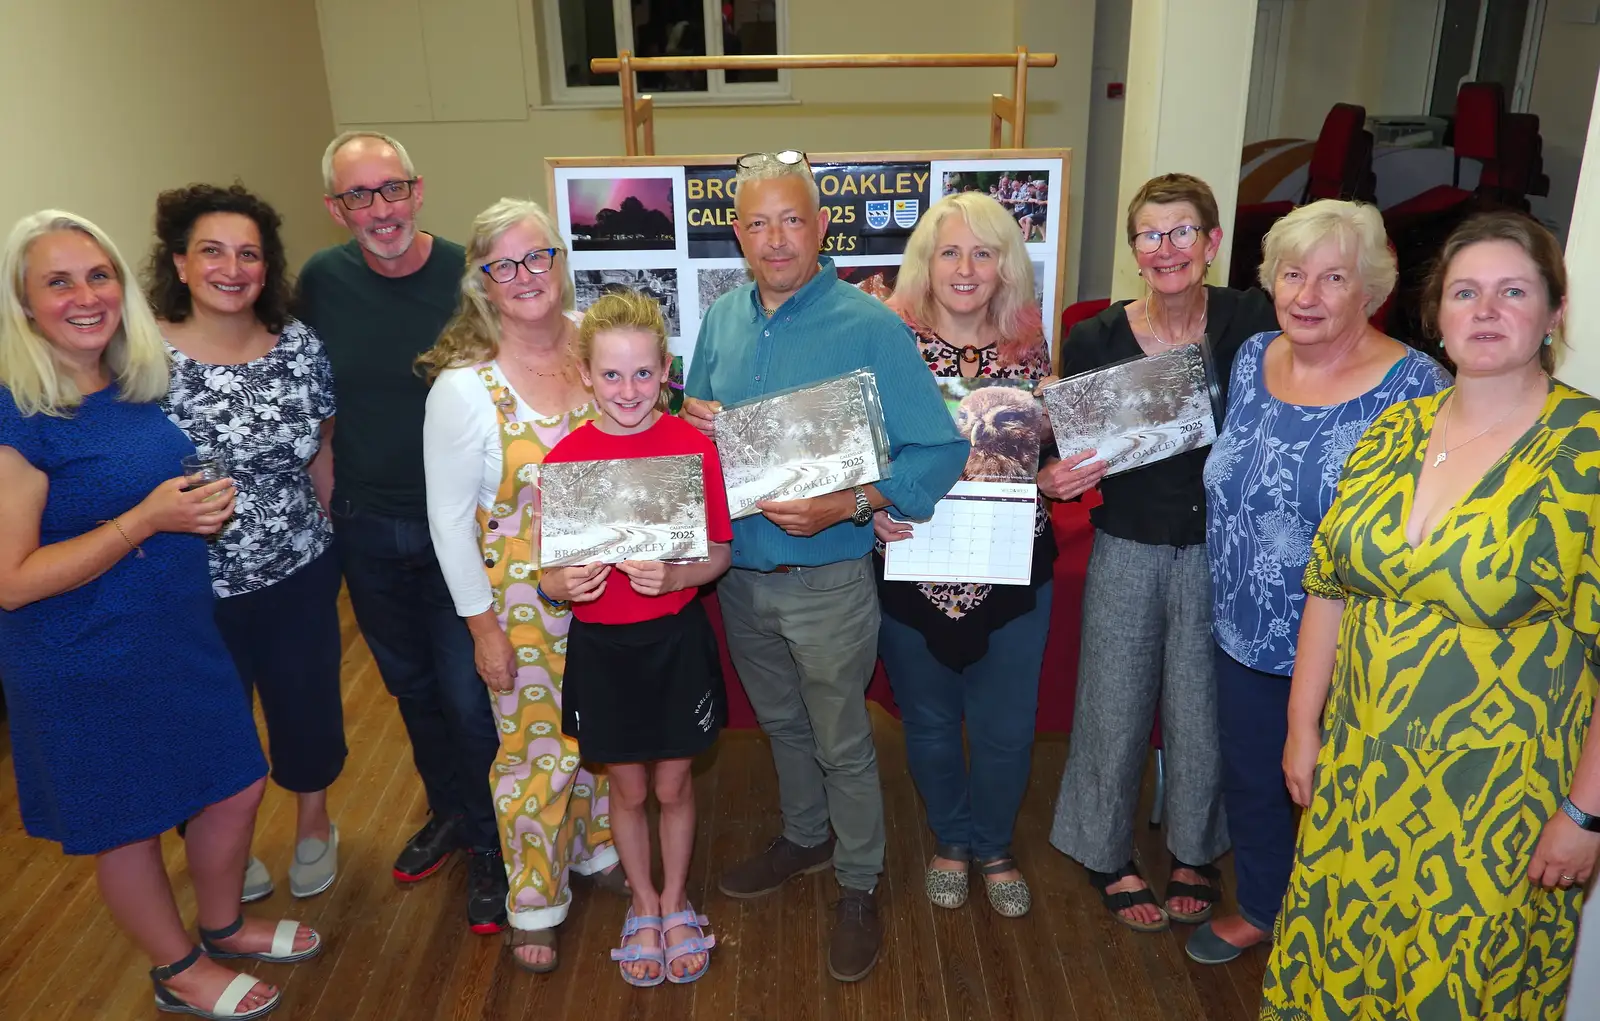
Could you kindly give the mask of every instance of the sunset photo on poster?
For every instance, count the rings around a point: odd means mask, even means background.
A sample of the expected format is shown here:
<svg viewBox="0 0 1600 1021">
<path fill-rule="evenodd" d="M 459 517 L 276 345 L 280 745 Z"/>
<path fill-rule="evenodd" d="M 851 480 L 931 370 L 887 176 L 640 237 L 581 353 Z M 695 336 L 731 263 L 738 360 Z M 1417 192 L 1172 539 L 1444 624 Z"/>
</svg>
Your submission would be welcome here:
<svg viewBox="0 0 1600 1021">
<path fill-rule="evenodd" d="M 652 177 L 648 178 L 576 178 L 568 180 L 568 202 L 574 251 L 673 250 L 676 245 L 674 218 L 673 182 L 670 178 Z"/>
</svg>

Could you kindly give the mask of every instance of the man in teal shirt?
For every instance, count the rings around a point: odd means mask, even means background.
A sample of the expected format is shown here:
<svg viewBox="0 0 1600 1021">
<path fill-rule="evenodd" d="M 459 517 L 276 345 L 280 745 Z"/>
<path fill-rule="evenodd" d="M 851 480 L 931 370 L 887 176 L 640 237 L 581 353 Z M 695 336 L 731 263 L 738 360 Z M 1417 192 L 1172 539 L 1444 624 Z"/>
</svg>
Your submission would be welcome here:
<svg viewBox="0 0 1600 1021">
<path fill-rule="evenodd" d="M 764 852 L 724 873 L 718 887 L 731 897 L 752 898 L 774 891 L 790 878 L 833 865 L 841 890 L 829 952 L 829 973 L 841 981 L 858 981 L 872 970 L 882 942 L 874 892 L 884 859 L 884 814 L 865 693 L 876 660 L 879 613 L 872 549 L 871 511 L 892 505 L 900 518 L 926 520 L 960 475 L 969 454 L 907 327 L 881 302 L 839 279 L 831 259 L 818 257 L 828 227 L 812 171 L 800 152 L 741 156 L 736 181 L 736 232 L 754 282 L 719 298 L 702 323 L 685 390 L 684 418 L 711 436 L 718 407 L 867 367 L 875 373 L 891 449 L 891 476 L 876 484 L 812 498 L 758 504 L 763 513 L 734 521 L 733 567 L 718 587 L 730 654 L 762 727 L 771 740 L 780 790 L 783 832 Z"/>
</svg>

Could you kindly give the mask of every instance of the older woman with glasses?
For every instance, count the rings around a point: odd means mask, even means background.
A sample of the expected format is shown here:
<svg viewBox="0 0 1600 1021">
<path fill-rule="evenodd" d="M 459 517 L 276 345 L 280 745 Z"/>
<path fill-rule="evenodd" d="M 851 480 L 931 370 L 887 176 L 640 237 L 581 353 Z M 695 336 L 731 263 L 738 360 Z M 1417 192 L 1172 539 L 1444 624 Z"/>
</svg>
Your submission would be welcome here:
<svg viewBox="0 0 1600 1021">
<path fill-rule="evenodd" d="M 1069 758 L 1062 780 L 1051 835 L 1052 844 L 1085 866 L 1105 905 L 1120 922 L 1138 931 L 1164 930 L 1172 919 L 1194 923 L 1209 916 L 1218 893 L 1213 860 L 1226 850 L 1211 652 L 1210 578 L 1205 551 L 1204 450 L 1195 450 L 1106 479 L 1104 461 L 1083 465 L 1094 451 L 1063 451 L 1055 489 L 1040 485 L 1052 498 L 1071 499 L 1099 484 L 1105 502 L 1090 513 L 1096 531 L 1085 587 L 1077 700 Z M 1062 375 L 1072 376 L 1124 359 L 1153 356 L 1191 343 L 1208 348 L 1224 381 L 1239 344 L 1274 321 L 1265 295 L 1206 286 L 1205 276 L 1222 240 L 1215 197 L 1203 180 L 1172 173 L 1151 180 L 1136 193 L 1127 210 L 1126 235 L 1147 290 L 1143 299 L 1119 303 L 1073 329 L 1062 351 Z M 1166 798 L 1167 838 L 1172 860 L 1165 895 L 1159 903 L 1132 861 L 1132 831 L 1152 727 L 1158 704 L 1170 778 Z"/>
<path fill-rule="evenodd" d="M 538 590 L 537 468 L 554 444 L 597 414 L 574 359 L 573 289 L 556 227 L 541 207 L 527 200 L 502 199 L 477 216 L 467 247 L 461 309 L 418 365 L 432 381 L 423 435 L 430 531 L 449 590 L 474 639 L 476 665 L 488 691 L 500 731 L 500 750 L 493 767 L 492 787 L 509 881 L 507 941 L 519 966 L 541 974 L 557 967 L 555 926 L 564 921 L 570 905 L 569 872 L 590 875 L 617 892 L 627 893 L 607 822 L 608 782 L 579 767 L 578 743 L 561 732 L 562 684 L 570 610 L 546 602 Z"/>
</svg>

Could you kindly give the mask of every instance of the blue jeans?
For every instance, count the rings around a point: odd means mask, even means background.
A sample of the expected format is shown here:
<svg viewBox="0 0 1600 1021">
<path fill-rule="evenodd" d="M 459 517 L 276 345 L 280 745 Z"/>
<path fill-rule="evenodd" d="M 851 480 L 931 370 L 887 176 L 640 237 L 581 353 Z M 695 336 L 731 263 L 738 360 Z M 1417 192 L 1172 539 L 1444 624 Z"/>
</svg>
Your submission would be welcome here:
<svg viewBox="0 0 1600 1021">
<path fill-rule="evenodd" d="M 1222 760 L 1223 802 L 1233 850 L 1238 904 L 1243 918 L 1255 927 L 1271 931 L 1288 888 L 1295 848 L 1295 809 L 1286 785 L 1282 766 L 1291 678 L 1256 670 L 1239 663 L 1219 647 L 1215 647 L 1218 718 Z"/>
<path fill-rule="evenodd" d="M 879 647 L 903 721 L 909 770 L 925 805 L 929 826 L 939 844 L 969 849 L 977 859 L 990 859 L 1009 854 L 1014 826 L 1027 785 L 1036 724 L 1038 686 L 1051 611 L 1052 583 L 1040 587 L 1035 608 L 989 635 L 988 653 L 959 673 L 934 658 L 920 632 L 885 615 L 880 626 Z M 963 749 L 963 720 L 971 761 Z"/>
<path fill-rule="evenodd" d="M 371 650 L 386 688 L 396 699 L 412 745 L 414 761 L 434 817 L 457 822 L 463 845 L 478 852 L 500 848 L 489 777 L 500 743 L 486 688 L 475 668 L 473 638 L 457 612 L 436 560 L 426 518 L 399 518 L 358 510 L 336 495 L 333 504 L 336 545 L 356 620 Z"/>
</svg>

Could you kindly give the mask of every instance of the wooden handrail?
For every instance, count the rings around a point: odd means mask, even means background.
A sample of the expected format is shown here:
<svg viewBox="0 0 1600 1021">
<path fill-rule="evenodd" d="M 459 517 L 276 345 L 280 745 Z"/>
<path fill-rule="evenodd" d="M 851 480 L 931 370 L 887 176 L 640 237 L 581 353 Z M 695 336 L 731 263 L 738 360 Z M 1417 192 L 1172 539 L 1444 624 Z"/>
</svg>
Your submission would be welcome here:
<svg viewBox="0 0 1600 1021">
<path fill-rule="evenodd" d="M 1054 53 L 1031 53 L 1021 46 L 1013 53 L 847 54 L 638 57 L 624 50 L 615 58 L 593 58 L 590 63 L 592 73 L 619 75 L 626 155 L 655 155 L 653 122 L 654 106 L 652 96 L 638 96 L 636 74 L 641 72 L 906 67 L 1014 67 L 1013 96 L 993 95 L 990 106 L 990 148 L 1001 148 L 1003 123 L 1011 123 L 1010 148 L 1025 147 L 1027 72 L 1030 67 L 1056 67 L 1059 58 Z M 642 127 L 644 136 L 642 147 L 639 135 Z"/>
<path fill-rule="evenodd" d="M 637 72 L 664 71 L 796 69 L 888 67 L 1013 67 L 1018 61 L 1018 53 L 938 53 L 934 54 L 835 54 L 813 55 L 737 55 L 642 57 L 630 54 L 628 60 Z M 623 56 L 612 58 L 592 58 L 591 71 L 598 74 L 617 74 L 621 71 Z M 1054 53 L 1027 53 L 1027 67 L 1055 67 L 1059 60 Z"/>
</svg>

